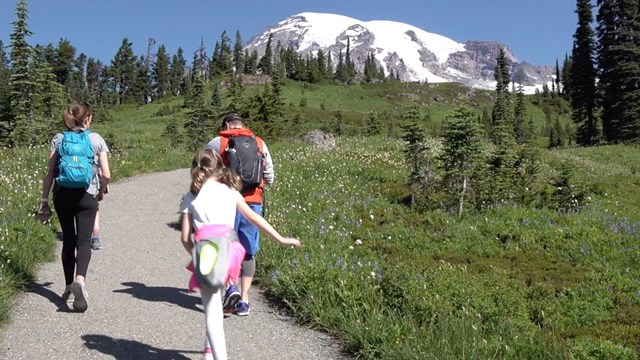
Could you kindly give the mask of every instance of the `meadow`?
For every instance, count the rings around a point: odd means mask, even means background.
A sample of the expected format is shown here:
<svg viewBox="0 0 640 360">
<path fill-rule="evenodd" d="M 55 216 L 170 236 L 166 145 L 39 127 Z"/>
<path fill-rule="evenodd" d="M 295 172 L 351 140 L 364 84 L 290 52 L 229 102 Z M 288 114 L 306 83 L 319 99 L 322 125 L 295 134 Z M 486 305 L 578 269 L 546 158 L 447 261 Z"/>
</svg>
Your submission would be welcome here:
<svg viewBox="0 0 640 360">
<path fill-rule="evenodd" d="M 301 323 L 333 334 L 359 359 L 637 359 L 640 354 L 640 164 L 640 147 L 619 145 L 544 151 L 544 163 L 551 167 L 569 163 L 574 169 L 574 183 L 590 195 L 580 212 L 561 212 L 544 207 L 532 208 L 507 205 L 457 218 L 444 211 L 418 211 L 404 204 L 402 198 L 409 170 L 402 153 L 403 142 L 383 136 L 368 137 L 338 136 L 334 150 L 323 150 L 294 138 L 268 142 L 277 167 L 276 183 L 266 191 L 265 216 L 285 233 L 301 238 L 302 251 L 292 251 L 265 240 L 260 254 L 257 281 L 296 313 Z M 42 226 L 33 219 L 48 149 L 0 150 L 0 318 L 5 321 L 14 293 L 32 280 L 39 263 L 58 258 L 51 251 L 55 243 L 55 222 Z M 171 146 L 161 135 L 171 115 L 157 115 L 162 106 L 180 103 L 178 99 L 142 107 L 124 106 L 112 110 L 110 119 L 93 127 L 105 136 L 114 150 L 110 160 L 115 178 L 188 166 L 191 153 Z M 353 127 L 366 116 L 365 109 L 390 110 L 409 101 L 395 89 L 306 89 L 307 108 L 296 107 L 304 88 L 292 85 L 284 90 L 289 104 L 316 121 L 331 113 L 326 104 L 343 109 Z M 446 99 L 458 97 L 460 89 L 448 88 L 452 95 L 435 94 L 426 89 L 436 119 L 447 111 Z"/>
</svg>

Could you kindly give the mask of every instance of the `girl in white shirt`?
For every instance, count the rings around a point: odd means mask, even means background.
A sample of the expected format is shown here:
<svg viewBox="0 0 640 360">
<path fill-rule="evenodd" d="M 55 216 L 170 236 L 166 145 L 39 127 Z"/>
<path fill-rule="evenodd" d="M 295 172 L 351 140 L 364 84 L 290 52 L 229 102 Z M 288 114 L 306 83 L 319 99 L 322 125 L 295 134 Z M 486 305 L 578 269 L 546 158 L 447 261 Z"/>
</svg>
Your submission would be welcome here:
<svg viewBox="0 0 640 360">
<path fill-rule="evenodd" d="M 181 243 L 190 255 L 194 246 L 194 240 L 198 238 L 198 231 L 213 226 L 225 226 L 233 229 L 237 210 L 252 223 L 275 240 L 282 244 L 297 247 L 301 246 L 300 241 L 294 238 L 282 236 L 262 217 L 251 210 L 238 190 L 242 187 L 241 182 L 237 174 L 224 166 L 219 154 L 209 149 L 205 149 L 197 152 L 192 160 L 191 171 L 192 180 L 189 192 L 185 194 L 181 207 Z M 223 324 L 222 294 L 225 287 L 216 288 L 203 284 L 198 284 L 193 276 L 190 285 L 190 291 L 199 286 L 205 312 L 206 332 L 205 359 L 226 360 L 227 355 Z M 231 280 L 238 277 L 242 256 L 234 256 L 233 250 L 229 260 L 229 276 Z"/>
</svg>

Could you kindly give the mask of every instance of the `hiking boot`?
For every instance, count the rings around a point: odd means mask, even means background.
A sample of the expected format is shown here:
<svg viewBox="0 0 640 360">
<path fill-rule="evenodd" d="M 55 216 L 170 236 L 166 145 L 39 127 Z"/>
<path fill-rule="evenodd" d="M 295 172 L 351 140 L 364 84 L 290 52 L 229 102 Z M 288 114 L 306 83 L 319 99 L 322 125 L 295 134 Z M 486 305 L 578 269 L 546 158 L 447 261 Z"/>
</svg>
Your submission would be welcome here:
<svg viewBox="0 0 640 360">
<path fill-rule="evenodd" d="M 99 237 L 95 237 L 91 238 L 91 248 L 94 250 L 99 250 L 101 249 L 101 245 Z"/>
<path fill-rule="evenodd" d="M 84 282 L 76 280 L 71 285 L 72 290 L 72 294 L 74 297 L 73 303 L 73 307 L 74 311 L 79 312 L 85 312 L 88 307 L 87 298 L 88 300 L 88 295 L 85 289 Z"/>
<path fill-rule="evenodd" d="M 250 308 L 249 303 L 241 300 L 235 305 L 236 315 L 241 316 L 248 316 L 250 312 Z"/>
<path fill-rule="evenodd" d="M 238 288 L 235 284 L 231 284 L 227 289 L 224 296 L 223 303 L 223 312 L 228 313 L 232 312 L 236 307 L 236 305 L 241 298 L 241 294 Z"/>
</svg>

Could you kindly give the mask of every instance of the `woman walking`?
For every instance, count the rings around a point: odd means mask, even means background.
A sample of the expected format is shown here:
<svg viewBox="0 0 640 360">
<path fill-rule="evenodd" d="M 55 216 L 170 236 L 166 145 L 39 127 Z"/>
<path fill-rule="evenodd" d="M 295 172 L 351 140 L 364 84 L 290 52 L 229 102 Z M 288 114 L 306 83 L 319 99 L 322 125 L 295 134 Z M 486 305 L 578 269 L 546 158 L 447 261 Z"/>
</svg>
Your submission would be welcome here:
<svg viewBox="0 0 640 360">
<path fill-rule="evenodd" d="M 62 296 L 65 301 L 73 303 L 73 309 L 78 312 L 85 312 L 88 307 L 88 295 L 86 289 L 86 277 L 91 255 L 91 240 L 98 204 L 102 200 L 111 176 L 108 161 L 108 148 L 103 138 L 97 133 L 88 131 L 92 121 L 91 107 L 85 103 L 72 103 L 63 114 L 64 132 L 56 134 L 51 141 L 47 170 L 44 179 L 40 209 L 48 209 L 49 194 L 52 188 L 54 205 L 63 233 L 63 244 L 61 257 L 65 279 L 65 289 Z"/>
</svg>

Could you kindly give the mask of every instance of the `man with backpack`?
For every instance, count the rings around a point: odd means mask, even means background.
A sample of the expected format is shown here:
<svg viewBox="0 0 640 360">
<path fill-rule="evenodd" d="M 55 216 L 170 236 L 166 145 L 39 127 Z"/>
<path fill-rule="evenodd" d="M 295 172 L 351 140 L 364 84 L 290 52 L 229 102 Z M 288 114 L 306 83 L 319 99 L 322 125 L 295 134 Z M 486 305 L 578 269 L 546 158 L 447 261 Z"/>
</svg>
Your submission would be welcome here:
<svg viewBox="0 0 640 360">
<path fill-rule="evenodd" d="M 263 140 L 246 127 L 245 121 L 238 113 L 228 113 L 222 119 L 222 129 L 218 136 L 209 142 L 205 147 L 221 154 L 224 165 L 236 171 L 242 180 L 243 188 L 241 192 L 244 199 L 255 213 L 262 215 L 264 201 L 263 192 L 266 184 L 272 184 L 275 179 L 273 161 Z M 259 229 L 240 214 L 236 214 L 235 229 L 246 253 L 241 269 L 241 292 L 234 283 L 228 287 L 223 302 L 225 313 L 234 310 L 238 316 L 248 316 L 250 311 L 249 300 L 249 294 L 256 268 L 255 256 L 259 249 Z"/>
</svg>

